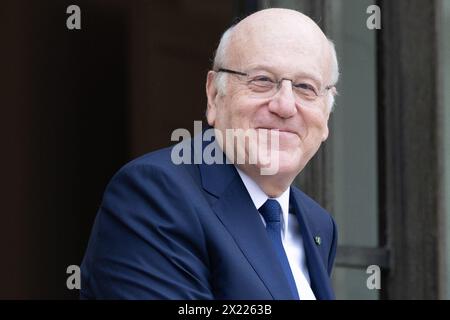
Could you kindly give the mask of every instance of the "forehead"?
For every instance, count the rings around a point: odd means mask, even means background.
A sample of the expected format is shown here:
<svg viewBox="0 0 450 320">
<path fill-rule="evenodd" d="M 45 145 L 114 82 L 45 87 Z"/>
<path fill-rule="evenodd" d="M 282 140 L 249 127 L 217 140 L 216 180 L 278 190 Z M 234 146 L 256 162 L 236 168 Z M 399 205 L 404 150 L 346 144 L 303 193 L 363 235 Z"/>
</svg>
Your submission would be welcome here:
<svg viewBox="0 0 450 320">
<path fill-rule="evenodd" d="M 308 73 L 316 75 L 317 78 L 323 78 L 327 71 L 329 55 L 329 50 L 328 43 L 325 37 L 313 29 L 308 27 L 301 28 L 292 25 L 272 27 L 263 24 L 262 26 L 249 25 L 239 29 L 233 34 L 228 51 L 228 62 L 231 66 L 245 70 L 266 66 L 270 71 L 280 73 L 284 75 L 296 75 L 300 73 Z"/>
</svg>

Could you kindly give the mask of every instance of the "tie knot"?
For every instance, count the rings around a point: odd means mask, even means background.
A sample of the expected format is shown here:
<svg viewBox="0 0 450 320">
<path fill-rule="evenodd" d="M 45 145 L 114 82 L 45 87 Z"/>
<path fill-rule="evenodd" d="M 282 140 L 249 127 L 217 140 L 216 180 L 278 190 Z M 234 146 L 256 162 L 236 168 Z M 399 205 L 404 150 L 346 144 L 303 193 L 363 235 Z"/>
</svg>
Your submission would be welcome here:
<svg viewBox="0 0 450 320">
<path fill-rule="evenodd" d="M 281 207 L 278 201 L 273 199 L 269 199 L 260 207 L 259 211 L 262 215 L 267 224 L 270 223 L 276 222 L 280 222 Z"/>
</svg>

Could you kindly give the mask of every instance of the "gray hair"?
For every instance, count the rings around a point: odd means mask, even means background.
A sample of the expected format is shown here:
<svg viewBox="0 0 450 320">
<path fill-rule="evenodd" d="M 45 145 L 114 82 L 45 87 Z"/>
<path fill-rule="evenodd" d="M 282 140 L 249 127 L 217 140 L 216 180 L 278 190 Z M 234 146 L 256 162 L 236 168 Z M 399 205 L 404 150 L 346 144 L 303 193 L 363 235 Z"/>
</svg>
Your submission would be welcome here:
<svg viewBox="0 0 450 320">
<path fill-rule="evenodd" d="M 214 57 L 213 64 L 213 70 L 217 71 L 218 68 L 226 66 L 226 60 L 228 49 L 234 29 L 234 26 L 230 26 L 223 34 L 221 38 Z M 331 83 L 334 87 L 337 83 L 339 78 L 339 68 L 337 56 L 334 43 L 329 39 L 328 39 L 331 55 Z M 217 73 L 215 77 L 215 84 L 218 91 L 219 95 L 225 95 L 226 87 L 226 73 Z M 330 112 L 333 110 L 335 99 L 335 91 L 329 89 L 327 100 L 328 107 Z"/>
<path fill-rule="evenodd" d="M 231 39 L 232 34 L 233 32 L 234 26 L 229 27 L 223 34 L 218 45 L 213 62 L 213 70 L 216 71 L 220 68 L 226 66 L 226 56 Z M 215 84 L 218 91 L 219 95 L 225 95 L 226 88 L 226 79 L 227 73 L 217 73 L 215 79 Z"/>
</svg>

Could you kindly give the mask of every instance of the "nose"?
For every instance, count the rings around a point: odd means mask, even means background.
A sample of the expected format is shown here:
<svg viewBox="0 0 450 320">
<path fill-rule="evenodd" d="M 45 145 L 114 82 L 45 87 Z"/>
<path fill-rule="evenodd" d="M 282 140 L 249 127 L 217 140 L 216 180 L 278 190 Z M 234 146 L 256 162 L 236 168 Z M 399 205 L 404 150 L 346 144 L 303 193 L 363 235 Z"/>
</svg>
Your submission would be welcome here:
<svg viewBox="0 0 450 320">
<path fill-rule="evenodd" d="M 280 82 L 280 87 L 277 93 L 273 97 L 269 103 L 269 110 L 282 118 L 289 118 L 293 116 L 297 111 L 296 107 L 296 103 L 291 80 L 285 79 Z"/>
</svg>

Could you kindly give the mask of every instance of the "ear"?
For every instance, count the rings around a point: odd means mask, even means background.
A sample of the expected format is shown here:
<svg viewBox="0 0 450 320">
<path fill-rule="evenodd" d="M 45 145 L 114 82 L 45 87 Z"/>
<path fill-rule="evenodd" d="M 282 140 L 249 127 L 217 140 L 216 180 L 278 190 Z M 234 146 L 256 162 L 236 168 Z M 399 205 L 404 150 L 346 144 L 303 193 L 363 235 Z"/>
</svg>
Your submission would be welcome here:
<svg viewBox="0 0 450 320">
<path fill-rule="evenodd" d="M 326 141 L 328 137 L 329 133 L 328 124 L 327 122 L 326 124 L 323 131 L 322 138 L 322 142 Z"/>
<path fill-rule="evenodd" d="M 209 71 L 207 75 L 206 84 L 207 106 L 207 110 L 206 115 L 207 121 L 210 126 L 214 126 L 216 118 L 217 112 L 217 103 L 218 91 L 214 80 L 215 80 L 216 73 L 213 71 Z"/>
<path fill-rule="evenodd" d="M 329 130 L 328 123 L 331 112 L 327 111 L 327 114 L 325 116 L 325 124 L 323 130 L 322 138 L 322 142 L 326 141 L 328 137 L 329 133 Z"/>
<path fill-rule="evenodd" d="M 334 102 L 334 98 L 337 94 L 336 88 L 334 85 L 331 90 L 332 97 L 329 97 L 328 95 L 326 105 L 327 107 L 325 112 L 324 117 L 325 124 L 323 129 L 322 142 L 326 141 L 328 137 L 329 133 L 329 129 L 328 124 L 331 113 L 333 109 Z M 333 99 L 331 109 L 328 106 L 329 103 L 328 99 Z"/>
</svg>

